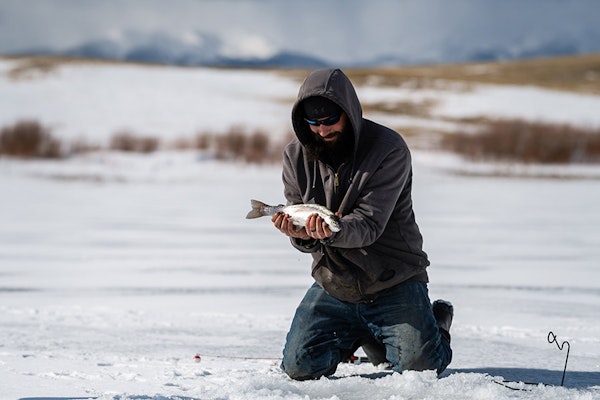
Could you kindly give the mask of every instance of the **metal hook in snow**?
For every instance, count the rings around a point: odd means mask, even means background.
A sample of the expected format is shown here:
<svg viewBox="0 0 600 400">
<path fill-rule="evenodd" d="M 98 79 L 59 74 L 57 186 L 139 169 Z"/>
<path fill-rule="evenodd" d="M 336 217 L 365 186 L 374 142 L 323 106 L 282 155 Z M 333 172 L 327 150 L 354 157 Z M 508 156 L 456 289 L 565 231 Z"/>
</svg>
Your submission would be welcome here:
<svg viewBox="0 0 600 400">
<path fill-rule="evenodd" d="M 563 373 L 561 384 L 561 386 L 564 386 L 564 382 L 566 373 L 567 366 L 570 349 L 570 344 L 568 341 L 564 341 L 561 343 L 558 342 L 557 337 L 551 330 L 548 335 L 547 339 L 550 344 L 555 343 L 559 350 L 563 350 L 564 346 L 567 345 L 567 351 Z M 528 391 L 531 389 L 523 388 L 516 388 L 509 385 L 511 383 L 517 383 L 514 381 L 507 381 L 509 380 L 498 381 L 494 380 L 493 382 L 499 384 L 512 390 L 519 391 Z M 523 384 L 528 385 L 539 385 L 538 383 L 526 382 L 522 382 Z"/>
<path fill-rule="evenodd" d="M 563 341 L 563 342 L 559 344 L 557 340 L 557 337 L 551 330 L 548 335 L 548 340 L 549 344 L 556 343 L 558 349 L 562 351 L 565 344 L 567 345 L 567 352 L 565 362 L 562 379 L 561 384 L 561 386 L 564 386 L 564 381 L 566 373 L 567 366 L 570 349 L 570 343 L 567 341 Z"/>
</svg>

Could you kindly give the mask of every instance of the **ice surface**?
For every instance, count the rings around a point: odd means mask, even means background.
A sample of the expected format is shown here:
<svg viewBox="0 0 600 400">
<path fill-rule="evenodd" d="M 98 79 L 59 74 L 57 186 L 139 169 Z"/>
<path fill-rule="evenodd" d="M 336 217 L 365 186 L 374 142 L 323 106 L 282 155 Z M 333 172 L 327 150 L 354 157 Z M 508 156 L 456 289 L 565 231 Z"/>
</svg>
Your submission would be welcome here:
<svg viewBox="0 0 600 400">
<path fill-rule="evenodd" d="M 600 186 L 596 179 L 565 179 L 489 177 L 454 172 L 472 170 L 472 166 L 431 153 L 414 152 L 414 207 L 431 260 L 430 297 L 452 300 L 456 309 L 452 331 L 454 360 L 441 379 L 429 372 L 397 374 L 380 371 L 367 364 L 341 366 L 333 378 L 304 382 L 290 381 L 277 366 L 293 311 L 311 282 L 308 256 L 295 251 L 267 219 L 245 220 L 251 197 L 275 204 L 283 200 L 279 167 L 219 163 L 195 152 L 160 152 L 150 155 L 88 154 L 61 161 L 0 160 L 0 399 L 96 397 L 102 399 L 510 399 L 600 399 L 600 229 Z M 75 67 L 41 81 L 19 82 L 0 81 L 2 110 L 6 110 L 6 87 L 15 101 L 31 102 L 30 112 L 41 117 L 55 115 L 56 120 L 78 132 L 78 112 L 63 110 L 66 104 L 96 108 L 80 99 L 54 108 L 42 88 L 52 86 L 60 92 L 72 82 L 89 83 L 89 77 Z M 565 387 L 559 387 L 566 354 L 547 342 L 548 331 L 571 344 Z M 121 76 L 115 85 L 125 85 L 124 75 L 137 80 L 133 67 L 98 72 L 97 81 Z M 253 88 L 219 79 L 220 71 L 208 79 L 217 91 L 232 88 L 250 93 Z M 187 81 L 206 72 L 166 69 L 166 79 Z M 288 88 L 296 85 L 262 72 L 246 74 Z M 514 391 L 495 382 L 503 379 L 552 385 L 512 384 Z M 162 74 L 150 69 L 155 85 L 160 86 Z M 103 136 L 110 130 L 109 123 L 96 133 Z M 176 107 L 165 110 L 178 121 Z M 274 92 L 288 97 L 288 89 Z"/>
<path fill-rule="evenodd" d="M 587 399 L 600 397 L 600 330 L 599 321 L 600 273 L 596 267 L 600 254 L 598 186 L 587 181 L 459 177 L 415 161 L 415 208 L 432 262 L 430 287 L 432 298 L 449 298 L 456 307 L 453 335 L 454 361 L 440 380 L 430 373 L 388 374 L 367 365 L 342 365 L 334 378 L 310 382 L 291 382 L 277 367 L 288 324 L 304 291 L 311 283 L 307 256 L 296 252 L 267 219 L 245 220 L 250 198 L 258 197 L 275 202 L 282 200 L 279 168 L 217 163 L 186 153 L 169 153 L 144 157 L 116 155 L 89 180 L 80 174 L 89 159 L 33 163 L 2 159 L 0 166 L 0 221 L 0 324 L 1 398 L 91 396 L 107 399 L 146 398 L 239 399 L 321 399 L 476 398 Z M 565 387 L 522 386 L 530 391 L 513 391 L 493 382 L 492 378 L 560 385 L 565 354 L 545 340 L 550 330 L 572 345 Z M 70 168 L 75 179 L 64 179 Z M 194 362 L 194 354 L 201 354 L 201 363 Z"/>
</svg>

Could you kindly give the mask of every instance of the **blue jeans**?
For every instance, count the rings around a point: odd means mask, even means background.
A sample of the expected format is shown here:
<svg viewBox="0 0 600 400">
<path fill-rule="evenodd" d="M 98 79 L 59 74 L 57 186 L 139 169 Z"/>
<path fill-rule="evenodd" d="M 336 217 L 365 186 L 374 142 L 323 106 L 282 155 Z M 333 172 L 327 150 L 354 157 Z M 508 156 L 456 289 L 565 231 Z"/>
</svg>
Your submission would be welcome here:
<svg viewBox="0 0 600 400">
<path fill-rule="evenodd" d="M 347 359 L 359 347 L 366 342 L 374 340 L 384 346 L 387 360 L 398 373 L 407 370 L 435 370 L 440 374 L 451 361 L 452 355 L 449 339 L 441 335 L 433 315 L 426 282 L 407 281 L 382 292 L 373 303 L 354 304 L 341 301 L 329 295 L 316 283 L 309 289 L 297 309 L 289 331 L 284 349 L 281 367 L 291 378 L 299 380 L 314 379 L 324 376 L 332 375 L 341 361 Z"/>
</svg>

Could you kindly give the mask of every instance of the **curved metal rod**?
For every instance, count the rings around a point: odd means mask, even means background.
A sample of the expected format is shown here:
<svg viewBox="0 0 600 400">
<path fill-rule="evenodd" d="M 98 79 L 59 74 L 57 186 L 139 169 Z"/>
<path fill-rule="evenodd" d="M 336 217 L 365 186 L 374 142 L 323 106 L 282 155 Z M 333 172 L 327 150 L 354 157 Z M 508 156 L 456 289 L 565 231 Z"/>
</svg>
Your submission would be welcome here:
<svg viewBox="0 0 600 400">
<path fill-rule="evenodd" d="M 564 347 L 565 343 L 567 346 L 567 352 L 564 367 L 561 384 L 561 386 L 564 386 L 564 383 L 566 372 L 568 360 L 570 349 L 570 343 L 567 341 L 563 341 L 563 342 L 559 344 L 557 337 L 552 331 L 550 331 L 547 339 L 550 344 L 555 343 L 556 343 L 558 349 L 562 351 Z"/>
</svg>

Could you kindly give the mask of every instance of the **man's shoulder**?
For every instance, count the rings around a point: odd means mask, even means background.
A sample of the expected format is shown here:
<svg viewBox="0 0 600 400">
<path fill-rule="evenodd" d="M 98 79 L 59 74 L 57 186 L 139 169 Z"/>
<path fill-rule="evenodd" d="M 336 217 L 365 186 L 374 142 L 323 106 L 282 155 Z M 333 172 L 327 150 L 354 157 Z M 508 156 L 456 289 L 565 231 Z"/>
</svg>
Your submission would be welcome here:
<svg viewBox="0 0 600 400">
<path fill-rule="evenodd" d="M 388 127 L 369 120 L 365 120 L 364 128 L 364 132 L 361 136 L 366 142 L 370 142 L 373 146 L 387 148 L 390 150 L 397 149 L 404 149 L 408 150 L 408 147 L 404 139 L 400 133 Z"/>
<path fill-rule="evenodd" d="M 284 152 L 289 154 L 292 153 L 296 153 L 300 152 L 303 147 L 297 137 L 294 137 L 286 144 L 284 148 Z"/>
</svg>

